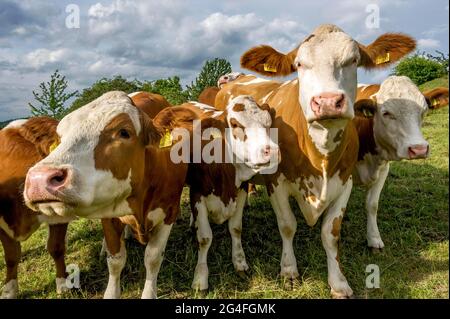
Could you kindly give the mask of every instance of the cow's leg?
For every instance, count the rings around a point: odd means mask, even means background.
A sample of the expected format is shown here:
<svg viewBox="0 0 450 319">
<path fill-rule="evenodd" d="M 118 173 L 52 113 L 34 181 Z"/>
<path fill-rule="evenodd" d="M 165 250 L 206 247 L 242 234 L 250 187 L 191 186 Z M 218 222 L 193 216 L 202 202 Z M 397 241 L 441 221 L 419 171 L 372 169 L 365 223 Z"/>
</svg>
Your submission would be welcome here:
<svg viewBox="0 0 450 319">
<path fill-rule="evenodd" d="M 352 187 L 352 181 L 350 178 L 345 185 L 341 194 L 337 200 L 330 205 L 324 214 L 322 225 L 321 234 L 323 246 L 326 252 L 328 269 L 328 282 L 331 288 L 331 293 L 334 298 L 344 298 L 353 296 L 353 292 L 349 285 L 340 268 L 339 262 L 338 245 L 340 236 L 341 224 Z"/>
<path fill-rule="evenodd" d="M 370 187 L 367 192 L 366 200 L 367 222 L 367 234 L 368 246 L 376 249 L 380 249 L 384 247 L 384 244 L 381 238 L 377 223 L 377 214 L 380 195 L 387 177 L 389 170 L 389 163 L 387 163 L 380 168 L 378 178 Z"/>
<path fill-rule="evenodd" d="M 20 244 L 21 243 L 10 237 L 0 228 L 0 239 L 2 243 L 4 251 L 6 267 L 6 278 L 1 297 L 3 299 L 13 299 L 17 297 L 18 289 L 17 273 L 18 265 L 20 260 L 21 252 L 21 248 Z"/>
<path fill-rule="evenodd" d="M 198 253 L 198 261 L 195 270 L 194 274 L 194 278 L 191 286 L 193 290 L 198 290 L 203 291 L 208 289 L 208 270 L 207 259 L 208 251 L 211 245 L 213 236 L 208 217 L 208 211 L 205 204 L 203 199 L 195 204 L 195 208 L 197 215 L 195 220 L 195 224 L 197 231 L 197 238 L 199 246 Z"/>
<path fill-rule="evenodd" d="M 146 269 L 146 279 L 144 289 L 142 295 L 142 299 L 155 299 L 157 296 L 157 279 L 161 264 L 162 264 L 165 249 L 173 224 L 167 225 L 162 222 L 153 228 L 149 237 L 149 241 L 146 247 L 144 261 Z"/>
<path fill-rule="evenodd" d="M 228 222 L 228 226 L 232 241 L 232 259 L 235 269 L 238 273 L 242 273 L 248 270 L 249 268 L 247 264 L 244 251 L 242 245 L 241 237 L 242 227 L 242 217 L 245 204 L 247 196 L 247 192 L 241 188 L 238 193 L 236 201 L 237 201 L 235 213 L 231 216 Z"/>
<path fill-rule="evenodd" d="M 122 235 L 124 225 L 117 219 L 102 219 L 102 225 L 106 244 L 107 262 L 109 273 L 108 285 L 104 294 L 104 299 L 115 299 L 120 298 L 121 291 L 120 282 L 120 278 L 121 272 L 125 265 L 127 256 L 125 244 Z"/>
<path fill-rule="evenodd" d="M 56 289 L 58 294 L 68 290 L 66 283 L 66 277 L 67 277 L 65 261 L 66 240 L 66 236 L 68 224 L 67 223 L 63 224 L 57 224 L 49 225 L 49 235 L 47 245 L 47 249 L 49 253 L 52 257 L 55 263 L 56 269 Z"/>
<path fill-rule="evenodd" d="M 297 223 L 295 216 L 292 211 L 289 202 L 289 193 L 286 191 L 284 183 L 280 183 L 278 186 L 274 187 L 274 191 L 270 196 L 270 200 L 275 213 L 276 214 L 279 231 L 282 238 L 282 253 L 280 265 L 281 267 L 281 277 L 289 279 L 296 279 L 299 275 L 293 247 L 293 239 L 296 233 Z"/>
</svg>

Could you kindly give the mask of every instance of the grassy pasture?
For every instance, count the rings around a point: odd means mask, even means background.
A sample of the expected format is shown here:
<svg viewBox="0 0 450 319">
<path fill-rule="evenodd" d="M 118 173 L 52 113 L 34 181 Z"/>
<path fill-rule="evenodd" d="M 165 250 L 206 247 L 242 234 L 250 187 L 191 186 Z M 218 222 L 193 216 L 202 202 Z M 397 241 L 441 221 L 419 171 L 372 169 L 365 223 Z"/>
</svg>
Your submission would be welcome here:
<svg viewBox="0 0 450 319">
<path fill-rule="evenodd" d="M 354 188 L 343 223 L 340 247 L 342 268 L 357 298 L 448 298 L 449 281 L 448 210 L 448 180 L 449 150 L 448 107 L 429 113 L 425 119 L 423 131 L 431 146 L 431 155 L 427 160 L 392 163 L 391 170 L 382 194 L 379 210 L 379 227 L 386 247 L 381 253 L 372 253 L 366 246 L 366 220 L 364 206 L 365 191 L 359 187 Z M 172 231 L 158 281 L 158 298 L 329 298 L 326 259 L 321 243 L 319 224 L 312 229 L 307 226 L 296 205 L 292 202 L 298 221 L 298 228 L 294 243 L 301 279 L 291 290 L 287 290 L 278 275 L 281 250 L 281 241 L 274 215 L 264 189 L 260 188 L 259 195 L 244 212 L 243 231 L 243 245 L 251 271 L 246 278 L 239 277 L 234 271 L 231 261 L 231 241 L 226 225 L 213 225 L 213 243 L 209 252 L 210 290 L 206 296 L 194 293 L 190 288 L 197 257 L 195 236 L 189 226 L 188 189 L 183 194 L 182 213 Z M 19 269 L 20 298 L 101 298 L 107 282 L 108 275 L 105 259 L 99 257 L 102 235 L 99 221 L 79 220 L 69 226 L 67 264 L 76 263 L 81 269 L 81 289 L 69 292 L 60 297 L 55 292 L 55 271 L 52 259 L 46 252 L 47 227 L 43 226 L 22 245 L 23 256 Z M 144 247 L 130 239 L 127 243 L 128 257 L 127 264 L 122 274 L 122 284 L 123 298 L 139 298 L 143 288 L 145 277 L 145 269 L 143 263 Z M 366 267 L 369 263 L 379 265 L 381 273 L 380 289 L 365 289 Z M 448 86 L 448 79 L 438 79 L 423 85 L 423 90 L 437 86 Z M 0 249 L 0 274 L 4 277 L 5 267 L 2 249 Z"/>
</svg>

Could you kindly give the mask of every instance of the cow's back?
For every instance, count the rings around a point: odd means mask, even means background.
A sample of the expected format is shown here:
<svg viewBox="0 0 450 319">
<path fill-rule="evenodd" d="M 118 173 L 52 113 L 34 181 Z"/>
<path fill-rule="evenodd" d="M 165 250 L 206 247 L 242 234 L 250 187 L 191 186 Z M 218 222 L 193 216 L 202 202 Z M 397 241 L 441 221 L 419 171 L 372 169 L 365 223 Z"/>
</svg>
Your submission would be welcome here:
<svg viewBox="0 0 450 319">
<path fill-rule="evenodd" d="M 219 87 L 208 87 L 202 91 L 198 98 L 198 102 L 213 106 L 215 105 L 215 101 L 217 93 L 221 90 L 220 89 Z"/>
</svg>

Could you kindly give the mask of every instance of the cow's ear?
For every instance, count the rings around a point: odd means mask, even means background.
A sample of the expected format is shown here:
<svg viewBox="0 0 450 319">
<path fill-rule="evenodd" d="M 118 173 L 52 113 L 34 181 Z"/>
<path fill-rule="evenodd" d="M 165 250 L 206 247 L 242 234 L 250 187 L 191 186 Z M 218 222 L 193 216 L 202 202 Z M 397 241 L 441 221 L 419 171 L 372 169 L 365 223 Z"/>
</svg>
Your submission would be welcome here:
<svg viewBox="0 0 450 319">
<path fill-rule="evenodd" d="M 377 110 L 377 104 L 376 100 L 372 99 L 361 99 L 363 100 L 359 100 L 354 104 L 354 108 L 356 116 L 365 117 L 369 118 L 374 116 Z"/>
<path fill-rule="evenodd" d="M 423 93 L 424 95 L 429 108 L 431 109 L 435 109 L 443 107 L 447 105 L 448 105 L 449 99 L 449 89 L 445 87 L 439 87 L 434 89 L 433 89 Z"/>
<path fill-rule="evenodd" d="M 163 137 L 163 133 L 164 134 L 163 130 L 157 128 L 153 123 L 152 119 L 149 118 L 144 112 L 140 112 L 141 122 L 142 131 L 141 133 L 142 137 L 142 141 L 144 145 L 158 145 Z"/>
<path fill-rule="evenodd" d="M 406 55 L 413 51 L 416 47 L 416 41 L 411 37 L 407 35 L 399 33 L 387 33 L 378 37 L 374 42 L 367 46 L 359 44 L 360 59 L 359 66 L 366 68 L 366 69 L 381 68 L 387 67 L 396 62 Z"/>
<path fill-rule="evenodd" d="M 287 54 L 280 53 L 271 47 L 266 45 L 260 45 L 262 46 L 255 47 L 249 50 L 242 55 L 240 61 L 241 67 L 248 69 L 263 75 L 272 77 L 279 76 L 286 76 L 296 71 L 294 63 L 297 53 L 298 47 Z"/>
</svg>

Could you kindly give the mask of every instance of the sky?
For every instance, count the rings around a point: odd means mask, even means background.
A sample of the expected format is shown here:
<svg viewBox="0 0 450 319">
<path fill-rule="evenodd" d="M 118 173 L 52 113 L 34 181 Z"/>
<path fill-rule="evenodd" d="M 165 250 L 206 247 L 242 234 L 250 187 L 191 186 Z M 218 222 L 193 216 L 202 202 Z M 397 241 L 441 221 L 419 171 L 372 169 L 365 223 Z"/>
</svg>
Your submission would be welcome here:
<svg viewBox="0 0 450 319">
<path fill-rule="evenodd" d="M 0 121 L 29 116 L 28 102 L 33 102 L 32 91 L 37 89 L 40 83 L 48 80 L 55 69 L 59 69 L 69 82 L 69 90 L 82 90 L 101 78 L 121 75 L 129 79 L 152 80 L 176 75 L 180 76 L 183 84 L 189 84 L 198 73 L 205 60 L 217 57 L 224 58 L 231 62 L 234 71 L 247 71 L 239 69 L 239 56 L 248 49 L 259 44 L 267 44 L 282 52 L 288 52 L 301 42 L 314 28 L 323 23 L 334 23 L 361 43 L 367 45 L 384 32 L 404 32 L 416 38 L 419 50 L 433 53 L 437 50 L 447 53 L 449 49 L 449 0 L 316 0 L 312 1 L 292 0 L 223 0 L 219 1 L 181 0 L 107 0 L 103 1 L 75 0 L 0 0 Z M 358 70 L 358 81 L 364 83 L 379 83 L 390 74 L 391 69 L 373 72 Z M 72 3 L 79 11 L 79 28 L 74 28 L 73 9 Z M 379 12 L 379 23 L 372 23 L 375 12 Z"/>
</svg>

